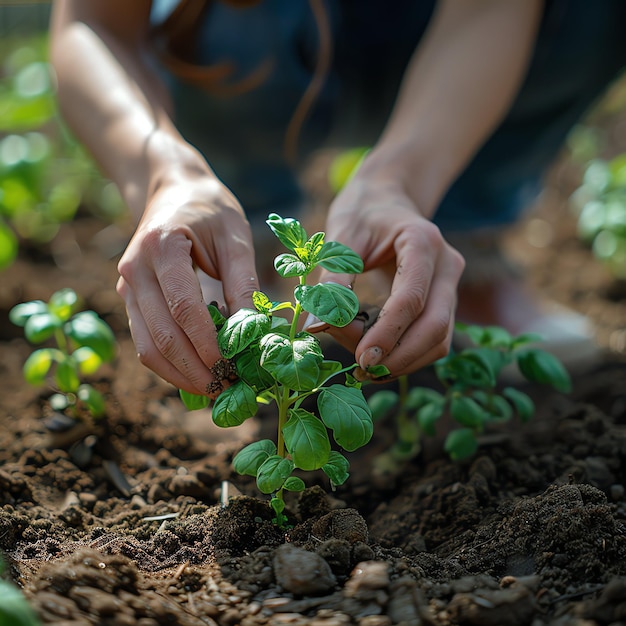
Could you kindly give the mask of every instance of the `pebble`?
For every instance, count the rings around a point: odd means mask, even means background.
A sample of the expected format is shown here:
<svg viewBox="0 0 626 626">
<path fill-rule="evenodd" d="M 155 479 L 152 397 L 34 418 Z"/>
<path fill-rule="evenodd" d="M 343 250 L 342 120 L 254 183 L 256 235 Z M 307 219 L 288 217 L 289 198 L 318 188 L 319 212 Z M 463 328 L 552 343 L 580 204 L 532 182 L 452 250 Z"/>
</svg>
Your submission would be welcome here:
<svg viewBox="0 0 626 626">
<path fill-rule="evenodd" d="M 159 483 L 154 483 L 149 487 L 147 494 L 147 499 L 150 504 L 153 504 L 159 501 L 169 499 L 169 494 L 165 488 Z"/>
<path fill-rule="evenodd" d="M 391 626 L 392 622 L 388 616 L 380 615 L 371 615 L 362 618 L 358 621 L 359 626 Z"/>
<path fill-rule="evenodd" d="M 299 595 L 311 595 L 322 594 L 331 590 L 336 586 L 336 580 L 328 564 L 323 558 L 316 554 L 290 544 L 283 544 L 276 550 L 273 560 L 274 573 L 277 582 L 284 590 Z"/>
<path fill-rule="evenodd" d="M 613 501 L 619 501 L 623 499 L 625 494 L 625 489 L 624 485 L 620 484 L 614 484 L 610 486 L 610 496 Z"/>
<path fill-rule="evenodd" d="M 382 561 L 366 561 L 358 564 L 353 570 L 351 575 L 344 588 L 344 594 L 348 597 L 353 597 L 363 601 L 372 598 L 377 590 L 386 589 L 389 585 L 389 565 Z"/>
<path fill-rule="evenodd" d="M 192 474 L 177 474 L 169 481 L 168 489 L 176 496 L 184 495 L 200 499 L 203 498 L 210 498 L 211 494 L 210 489 L 200 482 L 196 476 Z"/>
</svg>

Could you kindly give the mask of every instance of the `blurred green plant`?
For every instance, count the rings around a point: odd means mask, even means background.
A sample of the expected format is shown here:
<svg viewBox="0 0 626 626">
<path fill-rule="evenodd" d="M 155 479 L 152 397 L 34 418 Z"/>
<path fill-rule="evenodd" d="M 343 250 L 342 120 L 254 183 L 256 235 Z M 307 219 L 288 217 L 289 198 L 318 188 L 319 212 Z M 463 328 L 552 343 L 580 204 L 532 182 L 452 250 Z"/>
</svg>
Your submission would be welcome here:
<svg viewBox="0 0 626 626">
<path fill-rule="evenodd" d="M 20 241 L 28 241 L 38 246 L 49 242 L 55 237 L 61 224 L 72 220 L 81 205 L 93 213 L 107 219 L 113 219 L 123 211 L 122 202 L 113 185 L 99 174 L 92 162 L 65 129 L 58 116 L 52 73 L 47 60 L 47 45 L 44 36 L 25 42 L 15 43 L 12 48 L 5 45 L 0 80 L 0 270 L 11 265 L 17 255 Z"/>
<path fill-rule="evenodd" d="M 0 578 L 0 626 L 39 626 L 40 623 L 25 597 L 19 588 L 14 583 Z M 4 563 L 0 558 L 0 574 L 4 569 Z"/>
<path fill-rule="evenodd" d="M 96 373 L 102 364 L 113 360 L 116 353 L 116 340 L 110 327 L 94 311 L 78 311 L 80 304 L 77 294 L 71 289 L 66 288 L 55 292 L 47 302 L 39 300 L 21 303 L 12 308 L 9 314 L 10 320 L 18 326 L 23 327 L 26 339 L 33 344 L 40 344 L 50 339 L 55 341 L 56 347 L 41 348 L 32 352 L 23 366 L 24 379 L 30 384 L 37 386 L 44 384 L 53 372 L 53 385 L 58 391 L 49 398 L 50 408 L 62 412 L 68 410 L 78 419 L 81 406 L 85 407 L 93 418 L 101 417 L 104 413 L 105 405 L 103 397 L 92 385 L 82 382 L 82 377 Z"/>
<path fill-rule="evenodd" d="M 570 197 L 569 204 L 577 216 L 577 230 L 579 238 L 589 245 L 595 257 L 605 263 L 616 278 L 626 281 L 626 152 L 608 160 L 596 158 L 590 161 L 585 170 L 581 184 Z"/>
<path fill-rule="evenodd" d="M 443 393 L 427 387 L 409 388 L 407 376 L 399 378 L 399 391 L 385 389 L 372 394 L 368 400 L 373 419 L 378 421 L 393 410 L 397 427 L 397 438 L 391 449 L 379 458 L 377 464 L 382 471 L 394 471 L 398 464 L 418 454 L 421 448 L 422 435 L 435 436 L 437 422 L 447 413 L 462 427 L 449 431 L 444 443 L 444 449 L 453 460 L 460 460 L 473 455 L 478 446 L 477 437 L 488 424 L 508 421 L 516 414 L 525 422 L 533 416 L 535 409 L 532 399 L 525 393 L 512 385 L 501 388 L 500 379 L 505 366 L 516 365 L 524 380 L 549 385 L 562 392 L 571 391 L 571 381 L 568 372 L 555 356 L 534 346 L 542 337 L 531 333 L 513 336 L 500 327 L 492 326 L 485 327 L 456 323 L 456 332 L 469 338 L 473 346 L 450 354 L 434 363 L 434 372 L 443 389 Z"/>
</svg>

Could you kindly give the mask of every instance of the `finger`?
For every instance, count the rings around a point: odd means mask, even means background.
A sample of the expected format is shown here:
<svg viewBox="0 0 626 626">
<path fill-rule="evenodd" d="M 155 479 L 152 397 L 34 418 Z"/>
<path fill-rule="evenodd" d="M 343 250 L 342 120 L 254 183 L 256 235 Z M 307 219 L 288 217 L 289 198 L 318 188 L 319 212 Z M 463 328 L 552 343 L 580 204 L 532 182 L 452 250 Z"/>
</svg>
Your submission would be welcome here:
<svg viewBox="0 0 626 626">
<path fill-rule="evenodd" d="M 423 312 L 430 292 L 436 261 L 439 254 L 437 239 L 424 237 L 423 233 L 410 230 L 399 235 L 396 241 L 396 268 L 389 297 L 383 307 L 377 321 L 366 334 L 357 349 L 356 357 L 363 367 L 377 364 L 392 351 L 404 333 Z"/>
<path fill-rule="evenodd" d="M 377 361 L 387 366 L 393 376 L 399 376 L 419 369 L 448 354 L 454 330 L 454 315 L 456 307 L 456 289 L 464 264 L 460 255 L 450 249 L 451 254 L 446 254 L 437 270 L 437 276 L 431 287 L 431 293 L 423 313 L 407 330 L 386 357 L 381 358 Z M 369 364 L 362 357 L 358 362 L 364 370 Z M 364 343 L 377 324 L 369 331 L 361 343 Z M 363 349 L 360 344 L 356 351 Z"/>
<path fill-rule="evenodd" d="M 209 369 L 202 361 L 187 337 L 169 315 L 169 310 L 156 282 L 145 282 L 140 303 L 136 298 L 132 289 L 121 277 L 118 286 L 118 291 L 125 301 L 131 333 L 140 361 L 147 367 L 172 384 L 191 393 L 206 394 L 214 379 Z"/>
<path fill-rule="evenodd" d="M 142 285 L 142 297 L 139 305 L 153 340 L 165 358 L 171 361 L 176 368 L 186 375 L 191 366 L 205 375 L 207 369 L 214 365 L 221 356 L 217 347 L 215 327 L 203 298 L 201 288 L 192 264 L 190 253 L 190 242 L 186 239 L 183 245 L 173 243 L 167 255 L 163 254 L 154 259 L 154 269 L 158 282 L 158 288 L 148 291 L 146 285 L 154 281 L 148 273 L 134 277 L 134 283 Z M 183 341 L 180 346 L 170 345 L 175 340 Z"/>
<path fill-rule="evenodd" d="M 242 309 L 252 307 L 252 294 L 260 289 L 255 263 L 255 255 L 251 234 L 248 228 L 239 234 L 229 233 L 229 236 L 214 235 L 213 245 L 215 258 L 209 258 L 206 246 L 202 246 L 198 241 L 194 245 L 194 255 L 199 268 L 221 282 L 221 286 L 226 307 L 230 314 Z"/>
</svg>

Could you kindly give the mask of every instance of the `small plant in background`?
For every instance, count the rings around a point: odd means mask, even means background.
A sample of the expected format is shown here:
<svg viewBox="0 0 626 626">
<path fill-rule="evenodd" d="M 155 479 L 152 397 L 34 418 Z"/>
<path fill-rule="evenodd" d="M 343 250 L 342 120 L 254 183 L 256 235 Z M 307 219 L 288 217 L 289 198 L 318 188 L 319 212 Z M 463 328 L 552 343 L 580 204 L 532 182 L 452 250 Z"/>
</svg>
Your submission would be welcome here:
<svg viewBox="0 0 626 626">
<path fill-rule="evenodd" d="M 75 419 L 82 417 L 81 408 L 86 409 L 91 417 L 98 418 L 103 415 L 105 406 L 103 397 L 91 384 L 82 381 L 82 377 L 95 374 L 103 363 L 112 361 L 116 353 L 116 341 L 111 329 L 94 311 L 78 311 L 80 303 L 77 294 L 71 289 L 63 289 L 54 293 L 48 302 L 38 300 L 19 304 L 12 308 L 9 315 L 11 322 L 23 328 L 26 339 L 33 344 L 40 344 L 49 340 L 54 341 L 57 347 L 45 347 L 33 351 L 23 366 L 24 379 L 30 384 L 38 386 L 50 381 L 57 391 L 48 399 L 51 407 L 54 411 L 67 412 Z"/>
<path fill-rule="evenodd" d="M 92 213 L 111 219 L 122 213 L 122 202 L 114 187 L 99 175 L 92 162 L 66 131 L 58 117 L 50 67 L 46 61 L 47 47 L 45 38 L 37 38 L 31 42 L 17 46 L 6 55 L 3 65 L 4 75 L 0 77 L 0 213 L 0 270 L 11 265 L 17 255 L 19 243 L 26 241 L 38 246 L 49 242 L 56 236 L 61 224 L 73 220 L 81 204 L 88 207 Z"/>
<path fill-rule="evenodd" d="M 278 410 L 277 439 L 257 441 L 245 447 L 233 459 L 234 470 L 241 474 L 254 476 L 261 493 L 272 495 L 270 503 L 275 513 L 275 522 L 281 526 L 285 523 L 283 490 L 302 491 L 305 486 L 301 478 L 292 475 L 295 469 L 309 471 L 321 469 L 329 478 L 332 486 L 343 484 L 348 477 L 349 461 L 339 452 L 331 449 L 330 430 L 336 443 L 344 450 L 351 452 L 368 443 L 373 433 L 371 413 L 362 393 L 360 383 L 347 373 L 357 365 L 345 367 L 339 362 L 325 359 L 318 338 L 305 331 L 298 331 L 300 316 L 305 311 L 334 326 L 341 327 L 350 323 L 358 313 L 359 303 L 354 293 L 344 286 L 332 283 L 307 285 L 307 277 L 318 266 L 337 273 L 360 273 L 363 268 L 362 260 L 351 249 L 340 243 L 325 240 L 325 233 L 319 232 L 309 237 L 297 220 L 271 214 L 266 223 L 289 252 L 277 256 L 273 265 L 282 278 L 299 278 L 294 291 L 294 302 L 271 302 L 265 294 L 258 292 L 253 295 L 254 309 L 242 309 L 226 319 L 214 306 L 209 306 L 218 334 L 218 345 L 223 356 L 234 369 L 238 380 L 219 395 L 212 408 L 212 420 L 220 427 L 237 426 L 256 414 L 260 404 L 275 403 Z M 208 406 L 209 398 L 181 391 L 181 397 L 189 410 Z M 313 395 L 317 396 L 317 415 L 302 407 L 303 401 Z M 291 319 L 273 315 L 279 311 L 291 311 Z M 344 374 L 345 382 L 330 384 L 339 374 Z"/>
<path fill-rule="evenodd" d="M 375 422 L 394 410 L 397 421 L 397 440 L 389 452 L 379 459 L 379 467 L 384 471 L 394 471 L 398 463 L 419 454 L 422 435 L 434 436 L 438 419 L 447 413 L 462 427 L 449 432 L 443 447 L 454 461 L 472 456 L 477 448 L 477 436 L 491 423 L 509 421 L 516 413 L 524 422 L 534 415 L 534 403 L 527 394 L 512 386 L 498 387 L 499 378 L 505 367 L 517 365 L 518 370 L 527 381 L 550 385 L 559 391 L 568 392 L 572 386 L 569 375 L 559 360 L 551 354 L 530 345 L 542 340 L 538 335 L 526 334 L 514 337 L 500 327 L 483 327 L 456 323 L 457 332 L 466 335 L 473 342 L 474 346 L 450 354 L 434 364 L 435 373 L 443 388 L 442 393 L 431 388 L 417 387 L 409 389 L 407 377 L 399 378 L 399 392 L 386 389 L 373 393 L 368 400 Z"/>
<path fill-rule="evenodd" d="M 570 205 L 578 217 L 578 234 L 582 241 L 590 245 L 594 256 L 605 263 L 616 278 L 626 281 L 626 152 L 608 161 L 597 159 L 590 162 L 585 171 L 582 183 L 570 198 Z"/>
</svg>

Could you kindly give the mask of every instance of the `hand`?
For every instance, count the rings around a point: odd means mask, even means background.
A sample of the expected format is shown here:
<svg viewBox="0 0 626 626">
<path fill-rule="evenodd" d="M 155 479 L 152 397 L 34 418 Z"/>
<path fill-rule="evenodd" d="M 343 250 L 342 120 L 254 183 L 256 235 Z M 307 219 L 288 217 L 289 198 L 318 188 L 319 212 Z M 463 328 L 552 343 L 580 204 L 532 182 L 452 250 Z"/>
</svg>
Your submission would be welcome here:
<svg viewBox="0 0 626 626">
<path fill-rule="evenodd" d="M 308 327 L 309 331 L 325 330 L 347 348 L 355 351 L 355 357 L 362 371 L 356 375 L 365 378 L 368 367 L 383 363 L 394 377 L 415 371 L 446 355 L 449 350 L 453 332 L 457 285 L 464 268 L 464 261 L 460 254 L 446 243 L 436 226 L 420 214 L 414 204 L 399 185 L 365 180 L 356 176 L 331 205 L 326 227 L 327 241 L 335 240 L 349 246 L 364 259 L 364 271 L 379 270 L 385 278 L 388 296 L 376 321 L 363 336 L 363 322 L 356 321 L 344 328 Z M 321 282 L 332 281 L 352 287 L 356 276 L 325 273 L 320 276 Z"/>
<path fill-rule="evenodd" d="M 120 278 L 116 289 L 125 300 L 131 333 L 141 362 L 173 385 L 192 393 L 216 396 L 228 385 L 216 339 L 216 330 L 206 306 L 206 298 L 219 299 L 226 312 L 252 306 L 252 293 L 259 289 L 250 227 L 238 202 L 230 192 L 214 179 L 163 185 L 152 197 L 129 245 L 119 263 Z M 223 293 L 203 295 L 199 278 L 223 288 Z"/>
</svg>

